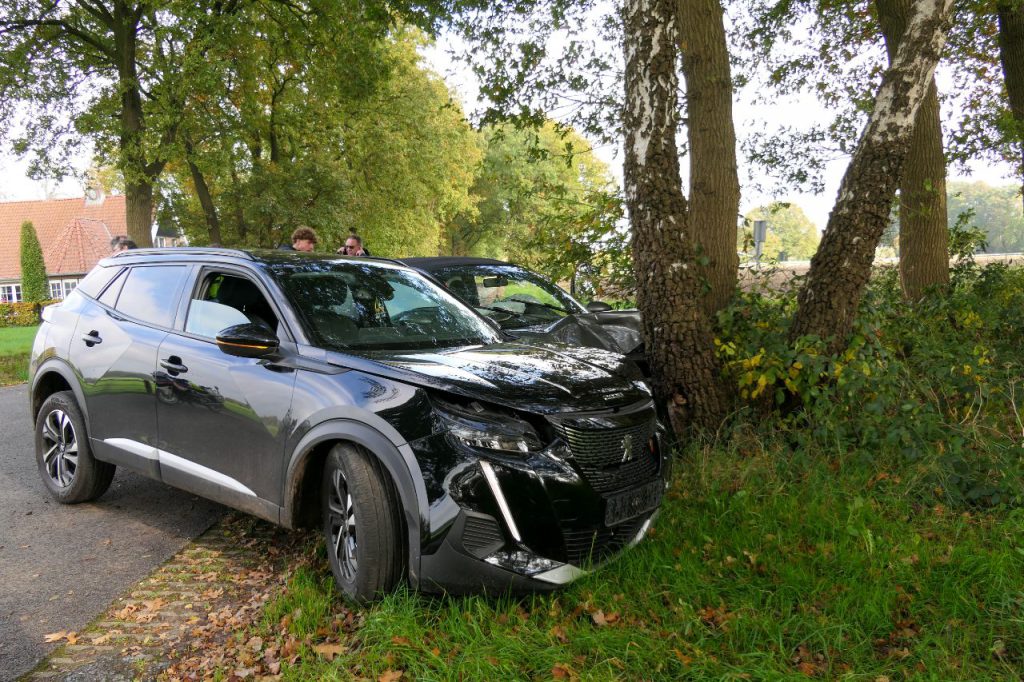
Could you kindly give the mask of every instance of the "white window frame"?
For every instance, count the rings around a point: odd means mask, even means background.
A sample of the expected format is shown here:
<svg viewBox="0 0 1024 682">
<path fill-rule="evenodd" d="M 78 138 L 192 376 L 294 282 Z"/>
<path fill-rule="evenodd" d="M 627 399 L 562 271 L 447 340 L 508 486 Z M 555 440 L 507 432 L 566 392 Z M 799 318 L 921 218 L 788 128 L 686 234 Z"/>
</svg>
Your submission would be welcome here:
<svg viewBox="0 0 1024 682">
<path fill-rule="evenodd" d="M 22 301 L 22 288 L 20 283 L 0 284 L 0 302 L 12 303 Z"/>
</svg>

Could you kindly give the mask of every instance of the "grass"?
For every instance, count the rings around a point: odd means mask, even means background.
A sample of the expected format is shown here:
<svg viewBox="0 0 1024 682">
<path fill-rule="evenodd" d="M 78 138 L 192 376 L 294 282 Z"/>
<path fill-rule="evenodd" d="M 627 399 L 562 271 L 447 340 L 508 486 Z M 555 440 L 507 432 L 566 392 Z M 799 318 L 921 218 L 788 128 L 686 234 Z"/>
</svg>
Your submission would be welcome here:
<svg viewBox="0 0 1024 682">
<path fill-rule="evenodd" d="M 7 385 L 26 382 L 28 378 L 28 371 L 29 357 L 32 345 L 38 326 L 29 327 L 10 327 L 0 328 L 0 385 Z"/>
<path fill-rule="evenodd" d="M 738 449 L 693 451 L 685 460 L 652 537 L 617 560 L 558 594 L 520 598 L 503 597 L 433 598 L 402 591 L 363 611 L 353 633 L 338 626 L 340 601 L 325 565 L 299 568 L 285 592 L 267 606 L 263 636 L 314 641 L 335 637 L 346 643 L 347 651 L 330 661 L 307 649 L 296 665 L 282 669 L 284 680 L 380 678 L 403 671 L 406 679 L 440 680 L 623 679 L 681 679 L 1018 680 L 1024 657 L 1024 510 L 954 511 L 909 495 L 901 473 L 823 453 L 807 457 L 769 447 L 741 456 Z"/>
</svg>

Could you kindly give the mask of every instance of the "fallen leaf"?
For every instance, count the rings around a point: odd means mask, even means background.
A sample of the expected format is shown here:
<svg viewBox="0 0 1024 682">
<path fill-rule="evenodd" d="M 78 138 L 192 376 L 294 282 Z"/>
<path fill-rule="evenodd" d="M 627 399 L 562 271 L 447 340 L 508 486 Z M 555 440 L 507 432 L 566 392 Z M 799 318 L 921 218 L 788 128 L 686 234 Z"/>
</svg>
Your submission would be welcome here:
<svg viewBox="0 0 1024 682">
<path fill-rule="evenodd" d="M 552 677 L 557 680 L 573 680 L 577 679 L 575 672 L 569 666 L 562 664 L 555 664 L 551 671 Z"/>
<path fill-rule="evenodd" d="M 254 636 L 246 642 L 246 647 L 251 649 L 256 652 L 258 652 L 262 649 L 263 645 L 263 639 L 258 636 Z"/>
<path fill-rule="evenodd" d="M 559 626 L 555 626 L 550 629 L 549 633 L 556 638 L 563 644 L 568 643 L 568 638 L 566 633 L 563 627 Z"/>
<path fill-rule="evenodd" d="M 111 637 L 111 633 L 107 633 L 102 635 L 91 640 L 93 645 L 101 645 L 105 644 L 110 641 Z"/>
<path fill-rule="evenodd" d="M 396 671 L 390 670 L 385 672 L 378 677 L 378 682 L 396 682 L 403 677 L 403 671 Z"/>
<path fill-rule="evenodd" d="M 591 618 L 594 624 L 598 626 L 603 626 L 607 625 L 607 620 L 602 610 L 598 610 L 591 613 Z"/>
<path fill-rule="evenodd" d="M 66 635 L 66 639 L 69 644 L 74 645 L 77 643 L 79 638 L 76 632 L 70 632 Z"/>
<path fill-rule="evenodd" d="M 322 644 L 313 646 L 313 650 L 328 661 L 333 661 L 334 657 L 343 653 L 346 651 L 346 646 L 339 644 Z"/>
<path fill-rule="evenodd" d="M 63 639 L 67 636 L 68 632 L 66 631 L 61 631 L 59 632 L 51 633 L 44 636 L 44 642 L 51 643 L 59 641 Z"/>
<path fill-rule="evenodd" d="M 393 644 L 401 646 L 411 646 L 411 642 L 408 638 L 401 636 L 393 636 L 391 640 Z"/>
</svg>

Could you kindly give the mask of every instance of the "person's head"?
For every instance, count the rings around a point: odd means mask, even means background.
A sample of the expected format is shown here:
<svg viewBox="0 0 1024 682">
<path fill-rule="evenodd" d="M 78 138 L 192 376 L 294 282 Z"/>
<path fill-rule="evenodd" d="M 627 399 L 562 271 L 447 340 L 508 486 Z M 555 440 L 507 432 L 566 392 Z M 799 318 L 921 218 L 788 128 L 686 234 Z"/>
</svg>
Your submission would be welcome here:
<svg viewBox="0 0 1024 682">
<path fill-rule="evenodd" d="M 355 234 L 350 234 L 346 240 L 345 245 L 338 250 L 338 254 L 353 256 L 364 256 L 365 254 L 363 249 L 361 237 Z"/>
<path fill-rule="evenodd" d="M 112 252 L 117 253 L 128 250 L 137 248 L 136 243 L 125 235 L 117 235 L 111 239 L 110 244 Z"/>
<path fill-rule="evenodd" d="M 296 251 L 312 252 L 315 248 L 317 241 L 317 236 L 313 229 L 306 226 L 301 226 L 294 231 L 291 236 L 292 246 Z"/>
</svg>

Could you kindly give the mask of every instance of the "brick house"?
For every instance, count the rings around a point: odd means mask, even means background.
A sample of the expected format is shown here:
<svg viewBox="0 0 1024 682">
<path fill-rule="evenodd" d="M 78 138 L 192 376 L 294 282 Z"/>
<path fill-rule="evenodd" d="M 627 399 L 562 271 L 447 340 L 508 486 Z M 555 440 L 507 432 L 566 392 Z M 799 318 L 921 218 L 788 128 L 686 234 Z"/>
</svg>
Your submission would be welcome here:
<svg viewBox="0 0 1024 682">
<path fill-rule="evenodd" d="M 83 198 L 6 202 L 0 202 L 0 302 L 21 301 L 20 235 L 22 223 L 27 220 L 33 223 L 42 249 L 52 298 L 61 300 L 76 287 L 78 282 L 101 259 L 110 254 L 110 240 L 113 236 L 127 233 L 125 203 L 125 196 L 106 196 L 101 193 L 95 198 Z"/>
</svg>

